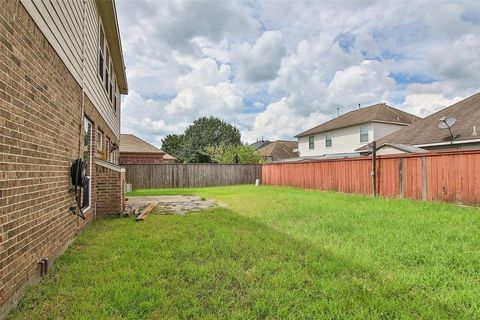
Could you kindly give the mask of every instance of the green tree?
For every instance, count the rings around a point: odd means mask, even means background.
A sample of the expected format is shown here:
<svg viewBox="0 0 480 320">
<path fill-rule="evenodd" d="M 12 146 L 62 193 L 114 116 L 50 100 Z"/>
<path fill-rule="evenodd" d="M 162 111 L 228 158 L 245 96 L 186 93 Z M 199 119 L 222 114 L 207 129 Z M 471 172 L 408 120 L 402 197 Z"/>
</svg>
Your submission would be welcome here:
<svg viewBox="0 0 480 320">
<path fill-rule="evenodd" d="M 230 124 L 216 117 L 210 116 L 212 117 L 202 117 L 194 121 L 186 130 L 184 134 L 184 138 L 179 156 L 182 161 L 188 163 L 207 163 L 212 161 L 209 155 L 206 151 L 207 147 L 218 146 L 221 144 L 237 146 L 241 144 L 239 130 Z"/>
<path fill-rule="evenodd" d="M 223 143 L 217 146 L 210 146 L 206 148 L 206 153 L 210 158 L 212 162 L 223 164 L 255 164 L 262 163 L 263 159 L 259 153 L 248 145 L 228 145 Z"/>
<path fill-rule="evenodd" d="M 171 155 L 177 158 L 177 161 L 184 162 L 181 158 L 181 152 L 183 144 L 184 139 L 184 135 L 170 134 L 165 137 L 162 141 L 162 150 Z"/>
</svg>

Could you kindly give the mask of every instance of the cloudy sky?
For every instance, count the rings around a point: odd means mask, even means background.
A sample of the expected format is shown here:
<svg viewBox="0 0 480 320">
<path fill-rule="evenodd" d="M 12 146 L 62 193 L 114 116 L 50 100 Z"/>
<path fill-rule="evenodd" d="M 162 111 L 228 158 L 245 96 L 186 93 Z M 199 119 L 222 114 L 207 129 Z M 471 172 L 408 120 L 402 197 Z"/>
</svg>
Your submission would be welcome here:
<svg viewBox="0 0 480 320">
<path fill-rule="evenodd" d="M 182 132 L 194 119 L 206 115 L 216 115 L 236 125 L 241 130 L 243 142 L 252 142 L 262 137 L 266 139 L 293 139 L 294 135 L 335 116 L 339 107 L 341 114 L 354 109 L 359 103 L 363 106 L 383 102 L 421 116 L 449 105 L 480 90 L 480 2 L 412 1 L 345 1 L 315 2 L 199 1 L 181 2 L 116 0 L 130 92 L 122 101 L 122 132 L 135 134 L 158 146 L 165 135 Z"/>
</svg>

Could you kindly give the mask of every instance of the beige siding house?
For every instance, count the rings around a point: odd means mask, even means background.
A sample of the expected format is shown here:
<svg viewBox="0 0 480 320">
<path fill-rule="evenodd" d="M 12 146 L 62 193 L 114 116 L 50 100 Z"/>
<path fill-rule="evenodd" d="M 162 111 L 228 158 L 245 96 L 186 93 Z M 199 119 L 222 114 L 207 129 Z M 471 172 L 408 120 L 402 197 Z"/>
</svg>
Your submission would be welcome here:
<svg viewBox="0 0 480 320">
<path fill-rule="evenodd" d="M 349 112 L 327 122 L 303 132 L 297 135 L 298 141 L 298 150 L 301 157 L 316 157 L 326 155 L 350 154 L 357 153 L 356 149 L 360 148 L 373 141 L 397 131 L 419 119 L 418 117 L 395 108 L 382 104 L 377 104 Z"/>
<path fill-rule="evenodd" d="M 114 2 L 110 0 L 55 1 L 47 0 L 2 0 L 0 8 L 0 318 L 7 314 L 19 299 L 26 288 L 47 272 L 48 268 L 82 230 L 99 214 L 121 214 L 124 204 L 124 169 L 118 166 L 120 135 L 120 95 L 128 92 L 127 83 Z"/>
</svg>

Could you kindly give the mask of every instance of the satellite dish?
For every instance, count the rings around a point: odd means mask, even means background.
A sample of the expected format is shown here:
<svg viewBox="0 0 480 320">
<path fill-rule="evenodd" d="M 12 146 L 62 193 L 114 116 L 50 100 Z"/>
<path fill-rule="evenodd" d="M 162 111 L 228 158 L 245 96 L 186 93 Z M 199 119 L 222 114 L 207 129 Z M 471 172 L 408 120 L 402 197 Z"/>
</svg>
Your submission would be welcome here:
<svg viewBox="0 0 480 320">
<path fill-rule="evenodd" d="M 456 122 L 456 118 L 451 117 L 447 118 L 448 117 L 443 117 L 439 119 L 440 123 L 439 121 L 438 127 L 441 129 L 448 129 L 452 127 Z"/>
<path fill-rule="evenodd" d="M 439 119 L 438 128 L 443 129 L 448 129 L 450 135 L 451 136 L 445 139 L 449 139 L 453 144 L 453 140 L 458 137 L 458 135 L 454 135 L 451 130 L 451 128 L 456 122 L 456 118 L 452 117 L 446 118 L 448 117 L 443 117 Z"/>
</svg>

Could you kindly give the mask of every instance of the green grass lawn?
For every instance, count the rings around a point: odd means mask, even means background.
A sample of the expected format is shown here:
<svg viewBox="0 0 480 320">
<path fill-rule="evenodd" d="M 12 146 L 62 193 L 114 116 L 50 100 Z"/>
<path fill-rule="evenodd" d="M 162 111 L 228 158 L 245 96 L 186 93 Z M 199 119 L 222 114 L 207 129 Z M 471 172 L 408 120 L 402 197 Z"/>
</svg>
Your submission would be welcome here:
<svg viewBox="0 0 480 320">
<path fill-rule="evenodd" d="M 138 191 L 129 195 L 194 194 L 221 202 L 228 206 L 185 216 L 152 215 L 139 224 L 132 219 L 100 219 L 81 235 L 63 256 L 56 261 L 50 274 L 37 286 L 30 289 L 10 318 L 15 319 L 134 319 L 187 318 L 231 319 L 272 318 L 308 318 L 312 319 L 377 318 L 458 318 L 471 319 L 480 317 L 480 210 L 444 204 L 382 199 L 336 193 L 272 187 L 235 186 L 215 188 Z"/>
</svg>

